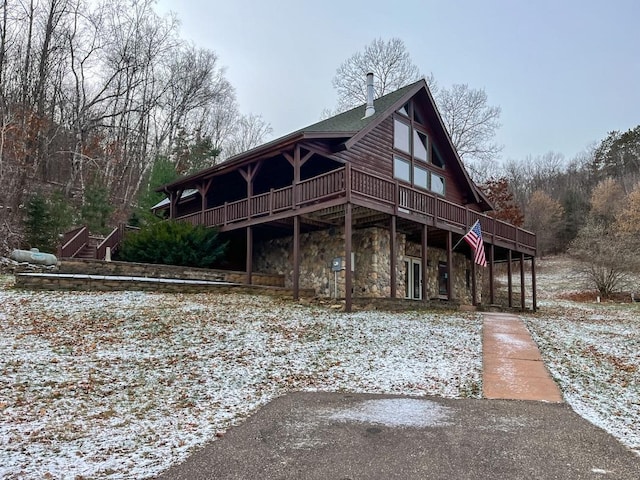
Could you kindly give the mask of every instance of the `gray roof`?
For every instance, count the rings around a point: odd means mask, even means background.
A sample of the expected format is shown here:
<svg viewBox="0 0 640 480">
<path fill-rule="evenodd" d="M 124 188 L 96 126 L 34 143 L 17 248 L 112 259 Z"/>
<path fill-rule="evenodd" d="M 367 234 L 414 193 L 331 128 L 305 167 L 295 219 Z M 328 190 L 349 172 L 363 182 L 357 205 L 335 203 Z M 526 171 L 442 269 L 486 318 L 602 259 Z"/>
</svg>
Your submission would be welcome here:
<svg viewBox="0 0 640 480">
<path fill-rule="evenodd" d="M 324 135 L 328 137 L 354 137 L 361 131 L 387 114 L 388 109 L 397 102 L 410 91 L 420 85 L 426 86 L 426 80 L 422 79 L 374 100 L 375 114 L 363 119 L 366 105 L 364 104 L 347 111 L 308 126 L 231 157 L 218 164 L 178 180 L 165 186 L 187 185 L 191 181 L 203 174 L 223 169 L 245 160 L 252 155 L 258 154 L 270 148 L 288 140 L 307 135 L 320 137 Z"/>
<path fill-rule="evenodd" d="M 405 86 L 395 91 L 374 100 L 375 113 L 369 117 L 364 118 L 365 105 L 364 104 L 301 129 L 300 132 L 307 133 L 312 133 L 349 132 L 354 133 L 359 131 L 383 114 L 386 110 L 403 96 L 418 83 L 424 82 L 424 79 Z"/>
</svg>

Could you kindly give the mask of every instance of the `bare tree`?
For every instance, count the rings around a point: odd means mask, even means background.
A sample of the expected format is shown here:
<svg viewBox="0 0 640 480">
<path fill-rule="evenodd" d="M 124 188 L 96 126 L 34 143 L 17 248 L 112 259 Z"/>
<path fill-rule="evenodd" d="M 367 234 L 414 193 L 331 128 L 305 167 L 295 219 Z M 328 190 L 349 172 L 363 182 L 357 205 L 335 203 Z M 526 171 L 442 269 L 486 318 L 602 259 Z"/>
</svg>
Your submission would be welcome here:
<svg viewBox="0 0 640 480">
<path fill-rule="evenodd" d="M 562 225 L 564 210 L 561 204 L 542 191 L 536 190 L 532 195 L 525 211 L 525 227 L 530 230 L 536 233 L 538 244 L 539 254 L 542 255 L 557 251 L 557 243 L 556 239 Z"/>
<path fill-rule="evenodd" d="M 398 38 L 392 38 L 386 42 L 381 38 L 377 38 L 364 48 L 364 52 L 356 52 L 339 66 L 333 79 L 333 87 L 337 90 L 338 96 L 337 111 L 344 111 L 367 102 L 367 94 L 364 79 L 367 73 L 372 72 L 376 81 L 374 85 L 374 96 L 377 98 L 396 90 L 422 77 L 417 66 L 411 61 L 410 56 L 403 41 Z"/>
<path fill-rule="evenodd" d="M 266 137 L 271 134 L 272 130 L 271 126 L 259 115 L 251 114 L 240 117 L 236 125 L 236 129 L 233 135 L 223 146 L 223 155 L 225 159 L 251 149 L 263 143 Z"/>
<path fill-rule="evenodd" d="M 452 141 L 458 153 L 476 179 L 486 178 L 491 165 L 497 158 L 503 148 L 494 142 L 495 135 L 500 126 L 499 120 L 501 112 L 500 107 L 489 105 L 486 92 L 482 89 L 472 89 L 466 84 L 454 84 L 450 89 L 441 88 L 438 93 L 436 99 L 437 104 Z"/>
<path fill-rule="evenodd" d="M 368 72 L 374 73 L 374 98 L 378 98 L 424 77 L 435 100 L 449 134 L 456 149 L 476 180 L 486 180 L 489 175 L 489 170 L 502 148 L 494 142 L 495 135 L 500 126 L 499 120 L 501 108 L 489 105 L 486 92 L 482 89 L 473 89 L 465 84 L 457 84 L 448 89 L 439 87 L 432 74 L 425 78 L 412 61 L 403 41 L 398 38 L 393 38 L 386 42 L 379 37 L 365 47 L 364 51 L 355 53 L 339 66 L 333 79 L 333 85 L 338 95 L 336 111 L 324 110 L 320 116 L 326 117 L 366 103 L 366 90 L 365 77 Z"/>
</svg>

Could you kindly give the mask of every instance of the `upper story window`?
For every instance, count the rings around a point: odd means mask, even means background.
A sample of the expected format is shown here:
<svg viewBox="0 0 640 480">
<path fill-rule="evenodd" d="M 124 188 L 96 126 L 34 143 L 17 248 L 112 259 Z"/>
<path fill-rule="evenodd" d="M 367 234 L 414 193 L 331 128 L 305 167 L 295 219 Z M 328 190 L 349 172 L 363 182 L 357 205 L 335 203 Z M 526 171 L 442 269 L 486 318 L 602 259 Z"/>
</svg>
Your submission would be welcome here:
<svg viewBox="0 0 640 480">
<path fill-rule="evenodd" d="M 416 159 L 426 162 L 428 161 L 428 138 L 426 134 L 421 132 L 417 130 L 413 130 L 413 154 Z"/>
<path fill-rule="evenodd" d="M 444 168 L 445 164 L 435 146 L 431 144 L 429 137 L 425 130 L 412 119 L 413 108 L 410 102 L 396 112 L 402 115 L 396 115 L 394 119 L 394 156 L 393 160 L 394 178 L 412 184 L 416 187 L 428 190 L 440 195 L 445 195 L 445 177 L 433 171 L 433 167 Z M 405 114 L 410 118 L 404 118 Z"/>
<path fill-rule="evenodd" d="M 410 126 L 405 123 L 401 121 L 396 119 L 394 122 L 394 148 L 402 151 L 409 154 L 411 153 L 410 146 Z"/>
</svg>

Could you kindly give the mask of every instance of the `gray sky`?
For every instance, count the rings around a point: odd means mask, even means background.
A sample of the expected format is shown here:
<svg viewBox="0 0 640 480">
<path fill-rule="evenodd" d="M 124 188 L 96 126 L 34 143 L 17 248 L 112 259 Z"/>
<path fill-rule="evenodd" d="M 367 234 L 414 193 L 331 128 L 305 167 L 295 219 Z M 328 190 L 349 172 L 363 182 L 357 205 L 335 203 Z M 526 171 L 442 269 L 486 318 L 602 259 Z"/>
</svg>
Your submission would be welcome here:
<svg viewBox="0 0 640 480">
<path fill-rule="evenodd" d="M 433 73 L 439 85 L 448 87 L 455 83 L 466 83 L 473 88 L 485 88 L 490 104 L 502 107 L 501 124 L 497 141 L 505 146 L 501 158 L 523 159 L 528 155 L 540 155 L 552 150 L 571 158 L 613 130 L 627 131 L 640 123 L 640 1 L 636 0 L 511 0 L 424 0 L 390 1 L 330 0 L 310 2 L 301 0 L 260 1 L 256 0 L 158 0 L 158 13 L 174 11 L 182 22 L 182 37 L 198 46 L 214 50 L 227 68 L 227 77 L 235 87 L 241 112 L 260 114 L 272 125 L 275 138 L 319 120 L 321 110 L 335 107 L 336 97 L 331 81 L 339 64 L 376 38 L 399 37 L 404 41 L 413 61 L 424 74 Z"/>
</svg>

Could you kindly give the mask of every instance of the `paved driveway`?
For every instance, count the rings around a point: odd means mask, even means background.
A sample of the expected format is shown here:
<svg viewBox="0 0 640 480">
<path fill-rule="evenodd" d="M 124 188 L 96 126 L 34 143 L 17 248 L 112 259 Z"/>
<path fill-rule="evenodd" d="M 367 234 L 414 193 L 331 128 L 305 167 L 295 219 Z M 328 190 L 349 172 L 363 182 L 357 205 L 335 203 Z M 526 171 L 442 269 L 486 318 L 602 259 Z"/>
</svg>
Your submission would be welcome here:
<svg viewBox="0 0 640 480">
<path fill-rule="evenodd" d="M 160 479 L 243 479 L 334 479 L 338 480 L 377 479 L 619 479 L 637 480 L 640 476 L 640 459 L 611 436 L 574 413 L 567 404 L 508 400 L 453 399 L 326 393 L 294 393 L 274 400 L 240 425 L 192 456 L 184 463 L 168 470 Z"/>
</svg>

